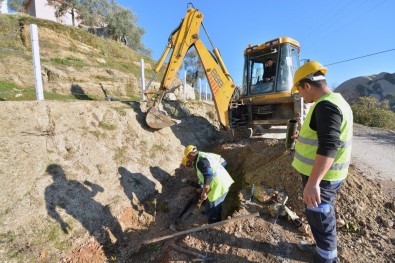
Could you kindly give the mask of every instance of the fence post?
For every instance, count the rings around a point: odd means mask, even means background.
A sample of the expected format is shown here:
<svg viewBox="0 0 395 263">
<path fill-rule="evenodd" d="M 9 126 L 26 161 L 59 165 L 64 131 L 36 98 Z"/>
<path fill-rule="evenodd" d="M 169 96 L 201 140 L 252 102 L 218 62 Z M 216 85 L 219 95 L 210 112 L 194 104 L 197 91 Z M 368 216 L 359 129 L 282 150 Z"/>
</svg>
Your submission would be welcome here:
<svg viewBox="0 0 395 263">
<path fill-rule="evenodd" d="M 183 92 L 182 98 L 183 97 L 184 100 L 186 100 L 186 77 L 187 73 L 186 75 L 186 70 L 184 70 L 184 85 L 182 93 Z"/>
<path fill-rule="evenodd" d="M 199 80 L 199 101 L 201 101 L 202 86 L 202 83 L 200 78 Z"/>
<path fill-rule="evenodd" d="M 208 100 L 207 96 L 208 90 L 208 86 L 206 82 L 205 87 L 205 100 L 207 101 Z"/>
<path fill-rule="evenodd" d="M 42 81 L 41 71 L 40 58 L 39 48 L 38 35 L 38 29 L 36 24 L 31 24 L 30 27 L 31 41 L 33 61 L 34 73 L 35 78 L 36 96 L 37 100 L 40 101 L 44 100 L 43 88 Z"/>
<path fill-rule="evenodd" d="M 141 89 L 142 93 L 141 97 L 142 101 L 145 101 L 145 82 L 144 65 L 144 60 L 145 59 L 141 58 L 140 63 L 141 82 Z"/>
</svg>

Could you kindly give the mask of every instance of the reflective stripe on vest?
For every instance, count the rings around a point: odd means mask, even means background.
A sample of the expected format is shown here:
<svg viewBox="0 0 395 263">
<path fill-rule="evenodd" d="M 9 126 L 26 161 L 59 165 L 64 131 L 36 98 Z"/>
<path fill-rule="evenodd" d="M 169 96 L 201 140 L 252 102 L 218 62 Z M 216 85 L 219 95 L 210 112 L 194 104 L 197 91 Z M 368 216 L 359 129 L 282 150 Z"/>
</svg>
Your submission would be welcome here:
<svg viewBox="0 0 395 263">
<path fill-rule="evenodd" d="M 320 102 L 326 100 L 336 105 L 340 110 L 342 114 L 342 122 L 340 128 L 340 144 L 332 165 L 322 180 L 333 181 L 346 179 L 351 158 L 352 132 L 353 118 L 351 108 L 341 95 L 336 93 L 330 93 L 321 97 L 310 110 L 306 117 L 299 134 L 295 147 L 295 155 L 292 164 L 295 169 L 302 174 L 310 176 L 315 160 L 318 147 L 318 141 L 317 132 L 311 129 L 310 126 L 311 117 L 315 107 Z"/>
<path fill-rule="evenodd" d="M 333 259 L 337 257 L 337 249 L 330 251 L 324 250 L 320 248 L 317 245 L 316 247 L 316 251 L 322 258 L 327 259 Z"/>
<path fill-rule="evenodd" d="M 306 206 L 306 208 L 307 210 L 319 213 L 323 213 L 325 214 L 330 212 L 332 207 L 332 205 L 330 204 L 319 204 L 318 207 L 314 207 Z"/>
<path fill-rule="evenodd" d="M 202 152 L 205 154 L 205 155 L 211 157 L 214 161 L 219 162 L 222 166 L 226 166 L 227 164 L 226 160 L 220 155 L 213 153 Z"/>
<path fill-rule="evenodd" d="M 208 201 L 213 202 L 222 196 L 229 191 L 229 187 L 233 184 L 234 181 L 226 170 L 219 162 L 215 160 L 210 156 L 203 152 L 199 152 L 195 165 L 195 169 L 200 182 L 204 184 L 204 177 L 200 170 L 198 169 L 197 164 L 202 157 L 206 158 L 209 162 L 212 170 L 213 175 L 213 179 L 210 184 L 210 187 L 208 195 Z"/>
</svg>

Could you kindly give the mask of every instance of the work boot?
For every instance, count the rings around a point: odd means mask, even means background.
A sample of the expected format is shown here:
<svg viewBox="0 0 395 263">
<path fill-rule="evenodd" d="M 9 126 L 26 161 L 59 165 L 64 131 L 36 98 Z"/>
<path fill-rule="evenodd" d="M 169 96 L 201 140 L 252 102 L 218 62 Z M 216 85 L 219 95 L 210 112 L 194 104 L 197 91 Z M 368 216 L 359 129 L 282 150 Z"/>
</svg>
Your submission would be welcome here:
<svg viewBox="0 0 395 263">
<path fill-rule="evenodd" d="M 305 241 L 301 240 L 303 241 L 300 241 L 297 245 L 298 249 L 303 252 L 311 253 L 313 255 L 315 251 L 315 244 L 310 244 Z"/>
</svg>

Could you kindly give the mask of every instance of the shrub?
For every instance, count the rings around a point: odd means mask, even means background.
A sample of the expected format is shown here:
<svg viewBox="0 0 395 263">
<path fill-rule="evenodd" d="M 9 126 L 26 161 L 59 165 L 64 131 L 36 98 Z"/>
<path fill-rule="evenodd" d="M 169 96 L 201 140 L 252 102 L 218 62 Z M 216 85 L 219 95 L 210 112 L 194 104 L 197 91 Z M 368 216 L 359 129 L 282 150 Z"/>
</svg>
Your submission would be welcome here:
<svg viewBox="0 0 395 263">
<path fill-rule="evenodd" d="M 354 122 L 367 126 L 384 128 L 395 129 L 395 113 L 390 110 L 389 104 L 387 100 L 379 101 L 375 98 L 369 97 L 359 97 L 359 103 L 351 106 L 354 116 Z"/>
</svg>

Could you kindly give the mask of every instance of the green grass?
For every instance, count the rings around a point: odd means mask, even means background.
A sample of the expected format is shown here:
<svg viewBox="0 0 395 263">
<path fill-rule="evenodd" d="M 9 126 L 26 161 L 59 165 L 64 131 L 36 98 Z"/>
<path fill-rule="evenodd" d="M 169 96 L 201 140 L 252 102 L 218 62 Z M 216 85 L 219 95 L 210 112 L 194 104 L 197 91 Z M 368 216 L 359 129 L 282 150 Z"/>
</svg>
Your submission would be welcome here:
<svg viewBox="0 0 395 263">
<path fill-rule="evenodd" d="M 0 101 L 28 101 L 37 100 L 36 96 L 36 92 L 34 87 L 27 88 L 21 87 L 12 82 L 0 81 Z M 44 100 L 76 100 L 75 96 L 71 95 L 65 95 L 59 94 L 52 92 L 48 92 L 44 91 Z"/>
<path fill-rule="evenodd" d="M 100 122 L 99 123 L 99 127 L 106 130 L 111 131 L 116 130 L 117 126 L 113 124 L 107 123 L 102 121 Z"/>
<path fill-rule="evenodd" d="M 52 58 L 50 59 L 52 63 L 59 64 L 65 66 L 72 66 L 77 68 L 81 68 L 84 67 L 84 63 L 81 59 L 72 57 L 67 57 L 65 58 Z"/>
<path fill-rule="evenodd" d="M 113 159 L 117 162 L 121 162 L 125 157 L 125 153 L 127 152 L 128 147 L 126 146 L 121 146 L 123 147 L 118 148 L 120 147 L 117 148 Z"/>
<path fill-rule="evenodd" d="M 44 65 L 52 64 L 59 70 L 67 74 L 69 68 L 73 68 L 77 71 L 82 68 L 99 68 L 119 70 L 129 75 L 139 76 L 140 72 L 139 62 L 141 58 L 153 66 L 156 63 L 150 58 L 133 50 L 122 44 L 113 40 L 101 38 L 81 29 L 67 26 L 47 20 L 38 19 L 30 16 L 8 15 L 0 15 L 0 26 L 2 29 L 0 33 L 0 60 L 5 61 L 15 58 L 22 59 L 31 66 L 31 54 L 29 30 L 30 24 L 37 24 L 40 33 L 44 27 L 47 34 L 52 32 L 58 36 L 63 36 L 70 40 L 70 44 L 67 48 L 60 45 L 61 37 L 59 37 L 59 44 L 52 38 L 43 37 L 40 41 L 40 53 L 43 54 L 41 63 Z M 0 100 L 21 101 L 36 100 L 35 89 L 31 86 L 19 86 L 10 82 L 10 78 L 4 77 L 0 81 Z M 127 96 L 121 96 L 120 101 L 141 101 L 141 96 L 137 92 L 136 82 L 129 80 L 125 83 L 126 87 Z M 45 100 L 73 100 L 78 99 L 71 95 L 61 95 L 54 92 L 45 92 L 44 95 Z M 91 76 L 93 83 L 112 81 L 112 77 L 98 76 Z M 165 67 L 164 66 L 154 79 L 159 82 L 163 76 Z M 145 75 L 150 78 L 154 72 L 151 68 L 145 68 Z M 77 55 L 65 55 L 65 57 L 52 54 L 62 54 L 62 51 L 72 52 Z M 79 43 L 91 47 L 88 49 L 81 49 Z M 102 64 L 96 61 L 103 58 L 107 63 Z M 79 59 L 78 53 L 90 59 Z M 70 78 L 69 80 L 70 84 L 79 82 Z M 17 70 L 18 65 L 8 65 L 15 68 L 11 72 Z M 24 31 L 20 30 L 20 25 L 24 26 Z M 86 94 L 94 100 L 98 99 Z M 134 79 L 133 76 L 129 79 Z"/>
</svg>

